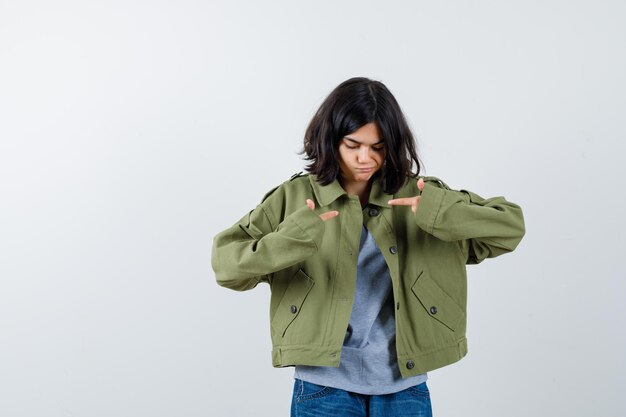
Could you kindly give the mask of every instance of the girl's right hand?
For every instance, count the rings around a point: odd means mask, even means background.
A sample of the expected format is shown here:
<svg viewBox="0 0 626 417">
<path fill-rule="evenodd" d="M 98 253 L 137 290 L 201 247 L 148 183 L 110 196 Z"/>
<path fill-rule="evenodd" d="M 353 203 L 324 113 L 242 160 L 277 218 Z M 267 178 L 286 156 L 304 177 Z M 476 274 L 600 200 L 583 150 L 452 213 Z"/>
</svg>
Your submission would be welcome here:
<svg viewBox="0 0 626 417">
<path fill-rule="evenodd" d="M 339 215 L 339 211 L 329 211 L 318 215 L 320 216 L 321 220 L 326 221 L 330 219 Z M 311 210 L 315 209 L 315 204 L 311 199 L 307 199 L 306 201 L 307 205 Z"/>
</svg>

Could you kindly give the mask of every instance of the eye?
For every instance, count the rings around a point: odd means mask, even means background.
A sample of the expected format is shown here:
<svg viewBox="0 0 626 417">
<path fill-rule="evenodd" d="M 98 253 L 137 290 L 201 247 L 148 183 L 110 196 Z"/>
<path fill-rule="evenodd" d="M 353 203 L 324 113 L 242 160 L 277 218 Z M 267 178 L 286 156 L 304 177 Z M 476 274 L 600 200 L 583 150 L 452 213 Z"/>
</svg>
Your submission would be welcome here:
<svg viewBox="0 0 626 417">
<path fill-rule="evenodd" d="M 345 144 L 345 146 L 349 149 L 356 149 L 359 147 L 357 146 L 350 146 L 352 145 Z"/>
<path fill-rule="evenodd" d="M 380 146 L 378 147 L 373 147 L 373 148 L 375 151 L 380 152 L 384 150 L 384 146 Z"/>
</svg>

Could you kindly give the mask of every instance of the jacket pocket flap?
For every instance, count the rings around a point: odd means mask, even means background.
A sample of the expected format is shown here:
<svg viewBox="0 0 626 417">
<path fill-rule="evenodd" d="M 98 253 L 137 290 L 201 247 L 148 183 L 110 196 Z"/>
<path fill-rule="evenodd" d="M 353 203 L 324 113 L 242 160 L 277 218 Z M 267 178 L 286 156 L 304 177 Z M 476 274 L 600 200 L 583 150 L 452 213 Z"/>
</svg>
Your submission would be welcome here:
<svg viewBox="0 0 626 417">
<path fill-rule="evenodd" d="M 422 270 L 415 283 L 412 287 L 412 291 L 430 316 L 440 322 L 453 331 L 455 330 L 457 325 L 464 315 L 463 311 L 453 299 L 441 289 L 441 287 Z"/>
<path fill-rule="evenodd" d="M 299 314 L 305 299 L 313 286 L 314 282 L 311 278 L 300 269 L 296 273 L 292 278 L 282 298 L 270 326 L 282 336 L 284 336 L 286 330 Z"/>
</svg>

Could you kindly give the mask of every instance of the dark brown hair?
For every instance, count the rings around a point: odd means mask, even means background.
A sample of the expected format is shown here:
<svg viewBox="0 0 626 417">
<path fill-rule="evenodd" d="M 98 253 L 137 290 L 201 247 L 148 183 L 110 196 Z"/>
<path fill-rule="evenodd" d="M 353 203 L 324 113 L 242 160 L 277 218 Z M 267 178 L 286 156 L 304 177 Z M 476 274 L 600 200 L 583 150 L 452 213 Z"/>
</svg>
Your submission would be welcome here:
<svg viewBox="0 0 626 417">
<path fill-rule="evenodd" d="M 354 132 L 367 123 L 374 122 L 378 125 L 386 148 L 385 160 L 381 169 L 377 174 L 381 177 L 384 191 L 389 194 L 395 194 L 405 182 L 408 176 L 412 177 L 420 173 L 421 164 L 416 149 L 414 137 L 395 98 L 383 83 L 361 77 L 356 77 L 344 81 L 333 90 L 321 105 L 312 119 L 305 133 L 303 154 L 309 163 L 305 169 L 310 173 L 315 174 L 322 185 L 326 185 L 337 179 L 340 172 L 338 147 L 342 138 Z"/>
</svg>

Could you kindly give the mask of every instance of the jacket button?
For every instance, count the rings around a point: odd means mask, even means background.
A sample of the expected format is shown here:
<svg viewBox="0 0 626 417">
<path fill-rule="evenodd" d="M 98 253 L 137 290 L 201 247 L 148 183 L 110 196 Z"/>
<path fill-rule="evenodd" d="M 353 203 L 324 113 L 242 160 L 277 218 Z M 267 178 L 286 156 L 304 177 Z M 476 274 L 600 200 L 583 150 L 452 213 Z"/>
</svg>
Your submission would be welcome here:
<svg viewBox="0 0 626 417">
<path fill-rule="evenodd" d="M 415 365 L 413 361 L 409 360 L 406 364 L 407 369 L 413 369 Z"/>
<path fill-rule="evenodd" d="M 294 314 L 297 312 L 297 308 L 296 305 L 291 305 L 290 308 L 291 313 L 295 313 Z"/>
<path fill-rule="evenodd" d="M 398 251 L 396 246 L 391 246 L 389 249 L 389 251 L 393 254 L 397 254 L 397 250 Z"/>
<path fill-rule="evenodd" d="M 438 311 L 436 306 L 431 306 L 430 309 L 430 313 L 434 315 L 437 314 L 437 310 Z"/>
<path fill-rule="evenodd" d="M 369 215 L 372 217 L 378 216 L 380 214 L 380 210 L 377 208 L 373 207 L 369 209 Z"/>
</svg>

